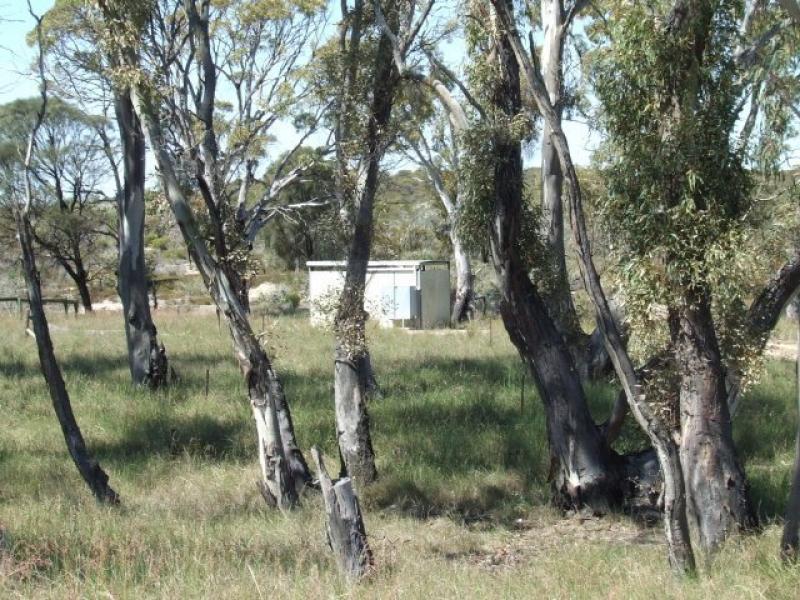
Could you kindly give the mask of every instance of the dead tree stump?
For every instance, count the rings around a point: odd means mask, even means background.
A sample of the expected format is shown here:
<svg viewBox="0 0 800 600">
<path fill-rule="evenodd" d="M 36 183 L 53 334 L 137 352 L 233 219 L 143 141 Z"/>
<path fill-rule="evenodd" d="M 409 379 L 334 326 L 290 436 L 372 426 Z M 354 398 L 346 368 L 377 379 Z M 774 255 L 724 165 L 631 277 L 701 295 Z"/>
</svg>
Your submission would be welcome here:
<svg viewBox="0 0 800 600">
<path fill-rule="evenodd" d="M 319 450 L 316 446 L 311 449 L 312 456 L 317 466 L 318 477 L 324 500 L 326 515 L 326 530 L 328 543 L 335 555 L 340 570 L 349 580 L 357 580 L 364 576 L 373 564 L 373 556 L 367 542 L 365 528 L 358 500 L 349 477 L 342 478 L 333 483 L 326 469 Z"/>
</svg>

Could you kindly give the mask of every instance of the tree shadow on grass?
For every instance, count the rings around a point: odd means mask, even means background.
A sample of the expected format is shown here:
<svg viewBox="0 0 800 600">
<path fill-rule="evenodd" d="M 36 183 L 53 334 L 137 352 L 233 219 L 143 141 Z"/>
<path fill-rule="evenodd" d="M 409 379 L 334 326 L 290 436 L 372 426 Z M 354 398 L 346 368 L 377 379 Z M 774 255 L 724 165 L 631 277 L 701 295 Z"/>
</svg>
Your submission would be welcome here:
<svg viewBox="0 0 800 600">
<path fill-rule="evenodd" d="M 123 347 L 118 354 L 80 354 L 70 353 L 70 356 L 57 355 L 59 363 L 65 373 L 102 377 L 111 372 L 121 370 L 128 373 L 128 360 Z M 199 374 L 203 373 L 203 366 L 214 367 L 227 364 L 232 364 L 233 356 L 216 353 L 183 352 L 168 356 L 177 370 L 182 366 L 188 367 Z M 10 358 L 5 357 L 0 363 L 0 376 L 9 377 L 26 377 L 39 374 L 38 363 L 35 359 L 30 362 L 20 359 L 17 355 Z"/>
<path fill-rule="evenodd" d="M 249 457 L 251 452 L 246 443 L 251 433 L 246 422 L 242 420 L 222 420 L 203 415 L 194 415 L 190 417 L 169 417 L 151 416 L 128 421 L 119 439 L 111 442 L 93 442 L 92 448 L 98 458 L 112 465 L 128 468 L 134 465 L 143 465 L 156 458 L 183 456 L 187 454 L 211 461 L 240 461 Z"/>
<path fill-rule="evenodd" d="M 534 390 L 527 388 L 524 406 L 519 403 L 519 371 L 517 363 L 503 360 L 433 359 L 422 364 L 395 361 L 380 380 L 385 396 L 372 402 L 369 409 L 373 426 L 373 439 L 381 466 L 380 479 L 367 493 L 368 503 L 382 509 L 395 510 L 415 518 L 447 515 L 460 523 L 506 522 L 512 507 L 541 495 L 546 483 L 547 448 L 542 408 Z"/>
<path fill-rule="evenodd" d="M 486 483 L 472 487 L 471 494 L 449 499 L 442 497 L 442 490 L 434 489 L 424 489 L 416 482 L 408 478 L 394 477 L 387 480 L 380 480 L 365 492 L 367 507 L 373 506 L 389 512 L 396 512 L 418 520 L 423 520 L 445 516 L 462 525 L 473 525 L 478 524 L 511 526 L 512 510 L 519 503 L 520 495 L 507 487 Z"/>
</svg>

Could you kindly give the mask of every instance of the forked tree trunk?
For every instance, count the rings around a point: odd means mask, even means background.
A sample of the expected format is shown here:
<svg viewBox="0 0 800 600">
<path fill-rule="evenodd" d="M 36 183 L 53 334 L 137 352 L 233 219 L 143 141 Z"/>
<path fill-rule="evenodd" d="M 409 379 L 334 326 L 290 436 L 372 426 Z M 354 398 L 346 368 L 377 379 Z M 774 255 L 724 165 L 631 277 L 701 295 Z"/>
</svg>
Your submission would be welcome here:
<svg viewBox="0 0 800 600">
<path fill-rule="evenodd" d="M 132 380 L 135 385 L 145 385 L 153 389 L 160 388 L 168 384 L 169 366 L 165 348 L 159 342 L 150 311 L 144 248 L 145 190 L 145 141 L 139 120 L 127 93 L 115 93 L 115 112 L 123 150 L 124 180 L 123 192 L 118 199 L 118 233 L 119 241 L 118 292 L 122 303 L 129 365 Z"/>
<path fill-rule="evenodd" d="M 338 441 L 344 468 L 358 487 L 371 483 L 377 476 L 367 410 L 367 397 L 374 378 L 366 340 L 366 324 L 367 314 L 363 307 L 367 268 L 372 246 L 374 205 L 378 184 L 380 165 L 385 149 L 385 138 L 398 81 L 393 62 L 391 43 L 385 32 L 380 39 L 375 58 L 372 100 L 366 134 L 366 175 L 360 195 L 353 225 L 353 235 L 348 255 L 345 279 L 334 324 L 336 339 L 334 370 L 335 409 Z M 396 7 L 390 16 L 396 21 Z"/>
<path fill-rule="evenodd" d="M 593 358 L 588 355 L 591 349 L 588 338 L 583 332 L 572 297 L 566 263 L 563 201 L 564 179 L 558 156 L 551 137 L 552 131 L 549 123 L 544 123 L 541 146 L 541 169 L 543 228 L 543 237 L 547 244 L 552 276 L 552 281 L 543 297 L 559 330 L 564 338 L 579 372 L 584 380 L 590 376 L 589 362 Z M 544 35 L 541 54 L 542 78 L 559 123 L 562 119 L 564 90 L 563 77 L 563 60 L 565 40 L 568 33 L 563 0 L 542 0 L 540 13 Z"/>
<path fill-rule="evenodd" d="M 724 372 L 707 296 L 699 295 L 686 299 L 686 306 L 670 320 L 677 366 L 680 376 L 681 439 L 680 454 L 686 486 L 688 519 L 697 527 L 700 546 L 707 552 L 714 551 L 732 533 L 753 528 L 757 522 L 750 499 L 744 471 L 738 460 L 733 442 L 730 418 L 728 411 Z"/>
<path fill-rule="evenodd" d="M 293 430 L 287 441 L 283 438 L 281 427 L 291 428 L 291 417 L 284 397 L 283 401 L 284 417 L 279 416 L 278 407 L 284 394 L 279 380 L 266 353 L 253 331 L 245 313 L 224 271 L 211 255 L 196 223 L 194 215 L 186 197 L 178 182 L 172 162 L 166 151 L 158 119 L 158 112 L 147 97 L 140 96 L 134 91 L 133 101 L 155 155 L 165 192 L 189 251 L 215 304 L 228 323 L 236 357 L 247 386 L 248 396 L 256 424 L 259 454 L 263 480 L 261 486 L 265 499 L 272 501 L 282 509 L 291 508 L 297 503 L 297 488 L 311 478 L 302 456 L 290 466 L 286 456 L 294 451 L 284 445 L 288 442 L 296 449 Z M 295 467 L 303 471 L 295 475 L 290 468 Z"/>
<path fill-rule="evenodd" d="M 510 45 L 516 58 L 524 67 L 525 78 L 537 111 L 552 129 L 551 138 L 556 149 L 562 171 L 567 177 L 573 232 L 585 286 L 594 306 L 598 327 L 602 332 L 608 352 L 624 390 L 631 409 L 638 422 L 648 435 L 657 453 L 666 484 L 664 502 L 668 508 L 664 523 L 671 565 L 677 573 L 685 574 L 694 572 L 694 560 L 683 503 L 683 479 L 672 433 L 644 396 L 633 364 L 625 348 L 622 336 L 602 287 L 599 276 L 594 265 L 584 219 L 581 189 L 571 157 L 568 143 L 561 127 L 559 119 L 549 99 L 544 83 L 524 47 L 514 21 L 513 3 L 509 0 L 492 0 L 495 15 L 501 27 L 497 38 Z"/>
<path fill-rule="evenodd" d="M 502 297 L 501 312 L 509 336 L 532 373 L 546 412 L 548 438 L 552 460 L 551 474 L 557 503 L 567 507 L 588 506 L 602 512 L 621 501 L 620 462 L 608 446 L 589 412 L 580 379 L 565 343 L 538 290 L 528 277 L 528 270 L 521 260 L 519 242 L 522 215 L 523 189 L 523 175 L 520 143 L 500 134 L 494 141 L 494 214 L 488 228 L 492 260 Z M 522 110 L 518 64 L 511 49 L 501 37 L 497 49 L 503 80 L 496 85 L 493 102 L 511 118 Z"/>
<path fill-rule="evenodd" d="M 455 294 L 451 316 L 451 323 L 455 325 L 470 319 L 474 311 L 473 301 L 474 297 L 474 281 L 470 259 L 460 238 L 458 231 L 451 225 L 450 237 L 452 245 L 456 279 Z"/>
<path fill-rule="evenodd" d="M 18 236 L 23 260 L 23 268 L 28 294 L 31 318 L 33 323 L 41 370 L 48 387 L 50 397 L 71 457 L 78 470 L 97 500 L 104 503 L 115 504 L 119 502 L 118 494 L 108 484 L 108 476 L 89 452 L 72 410 L 70 399 L 53 348 L 47 320 L 42 301 L 41 288 L 33 250 L 33 237 L 26 209 L 16 214 Z"/>
<path fill-rule="evenodd" d="M 64 257 L 53 256 L 61 266 L 73 282 L 78 292 L 81 304 L 86 312 L 93 312 L 91 296 L 88 286 L 88 276 L 79 257 L 76 261 L 74 265 Z M 34 231 L 34 239 L 47 249 L 47 245 L 43 244 L 41 238 L 37 238 Z M 79 249 L 75 248 L 76 256 L 80 257 L 80 253 Z"/>
</svg>

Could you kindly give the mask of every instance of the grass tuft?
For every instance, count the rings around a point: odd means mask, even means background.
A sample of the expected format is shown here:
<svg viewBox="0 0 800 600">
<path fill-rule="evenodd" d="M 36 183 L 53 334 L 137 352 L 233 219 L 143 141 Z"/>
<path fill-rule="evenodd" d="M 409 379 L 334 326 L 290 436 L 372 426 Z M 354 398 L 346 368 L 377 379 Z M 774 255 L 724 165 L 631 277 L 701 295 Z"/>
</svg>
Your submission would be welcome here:
<svg viewBox="0 0 800 600">
<path fill-rule="evenodd" d="M 793 457 L 795 422 L 793 364 L 772 360 L 762 381 L 743 402 L 735 432 L 759 510 L 767 525 L 763 534 L 732 540 L 695 581 L 679 581 L 669 573 L 659 528 L 645 529 L 621 516 L 593 519 L 567 518 L 548 507 L 548 463 L 543 414 L 529 377 L 522 398 L 522 365 L 496 321 L 490 346 L 486 323 L 471 324 L 466 332 L 422 333 L 370 330 L 371 349 L 384 397 L 369 405 L 380 478 L 361 498 L 377 567 L 365 582 L 353 590 L 340 578 L 324 539 L 320 497 L 307 493 L 298 512 L 285 516 L 266 508 L 256 487 L 255 432 L 226 331 L 219 329 L 215 318 L 161 310 L 155 318 L 181 383 L 167 391 L 152 394 L 129 386 L 120 315 L 103 314 L 74 317 L 53 314 L 53 335 L 77 416 L 89 444 L 123 498 L 118 509 L 95 505 L 69 460 L 38 369 L 34 344 L 14 317 L 0 317 L 5 339 L 0 351 L 0 407 L 5 421 L 0 443 L 0 518 L 5 550 L 0 549 L 0 597 L 61 598 L 94 597 L 133 598 L 433 598 L 598 598 L 796 598 L 800 570 L 783 566 L 777 558 L 780 523 Z M 267 340 L 285 384 L 301 446 L 319 445 L 331 457 L 337 457 L 333 419 L 332 338 L 297 317 L 267 321 Z M 590 387 L 591 406 L 598 420 L 606 418 L 616 393 L 609 384 Z M 619 443 L 620 452 L 642 447 L 643 436 L 629 422 Z M 206 369 L 211 383 L 205 394 Z"/>
</svg>

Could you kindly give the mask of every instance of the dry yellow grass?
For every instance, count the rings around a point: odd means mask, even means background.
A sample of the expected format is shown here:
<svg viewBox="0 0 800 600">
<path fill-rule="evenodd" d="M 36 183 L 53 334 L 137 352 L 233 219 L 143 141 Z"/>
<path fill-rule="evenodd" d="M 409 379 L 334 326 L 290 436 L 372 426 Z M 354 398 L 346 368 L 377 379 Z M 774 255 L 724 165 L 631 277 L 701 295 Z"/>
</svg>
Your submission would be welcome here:
<svg viewBox="0 0 800 600">
<path fill-rule="evenodd" d="M 320 498 L 308 493 L 299 511 L 285 516 L 265 508 L 257 491 L 254 433 L 225 330 L 219 331 L 215 317 L 159 311 L 156 319 L 182 383 L 166 393 L 152 394 L 130 389 L 119 314 L 72 317 L 53 314 L 54 338 L 83 431 L 122 497 L 121 508 L 97 507 L 69 460 L 37 367 L 34 345 L 15 316 L 0 316 L 0 410 L 4 424 L 0 438 L 0 525 L 6 532 L 6 550 L 0 552 L 0 597 L 40 598 L 797 598 L 800 570 L 784 567 L 777 558 L 779 525 L 770 521 L 762 534 L 732 541 L 695 581 L 678 580 L 668 572 L 659 529 L 644 529 L 623 516 L 587 520 L 563 516 L 547 507 L 546 450 L 541 410 L 528 382 L 524 407 L 520 407 L 520 363 L 497 322 L 490 347 L 485 324 L 476 324 L 465 333 L 409 335 L 401 331 L 372 331 L 374 361 L 387 396 L 370 406 L 381 479 L 363 498 L 367 528 L 377 565 L 369 580 L 351 588 L 339 577 L 324 540 Z M 763 517 L 775 520 L 785 501 L 794 430 L 792 365 L 774 362 L 762 384 L 747 398 L 736 433 Z M 268 340 L 285 381 L 302 446 L 318 444 L 335 457 L 330 336 L 310 328 L 301 317 L 266 321 Z M 594 408 L 601 419 L 614 392 L 601 386 L 593 390 Z M 631 448 L 642 440 L 631 425 L 622 444 Z M 203 390 L 206 368 L 212 381 L 207 398 Z"/>
</svg>

